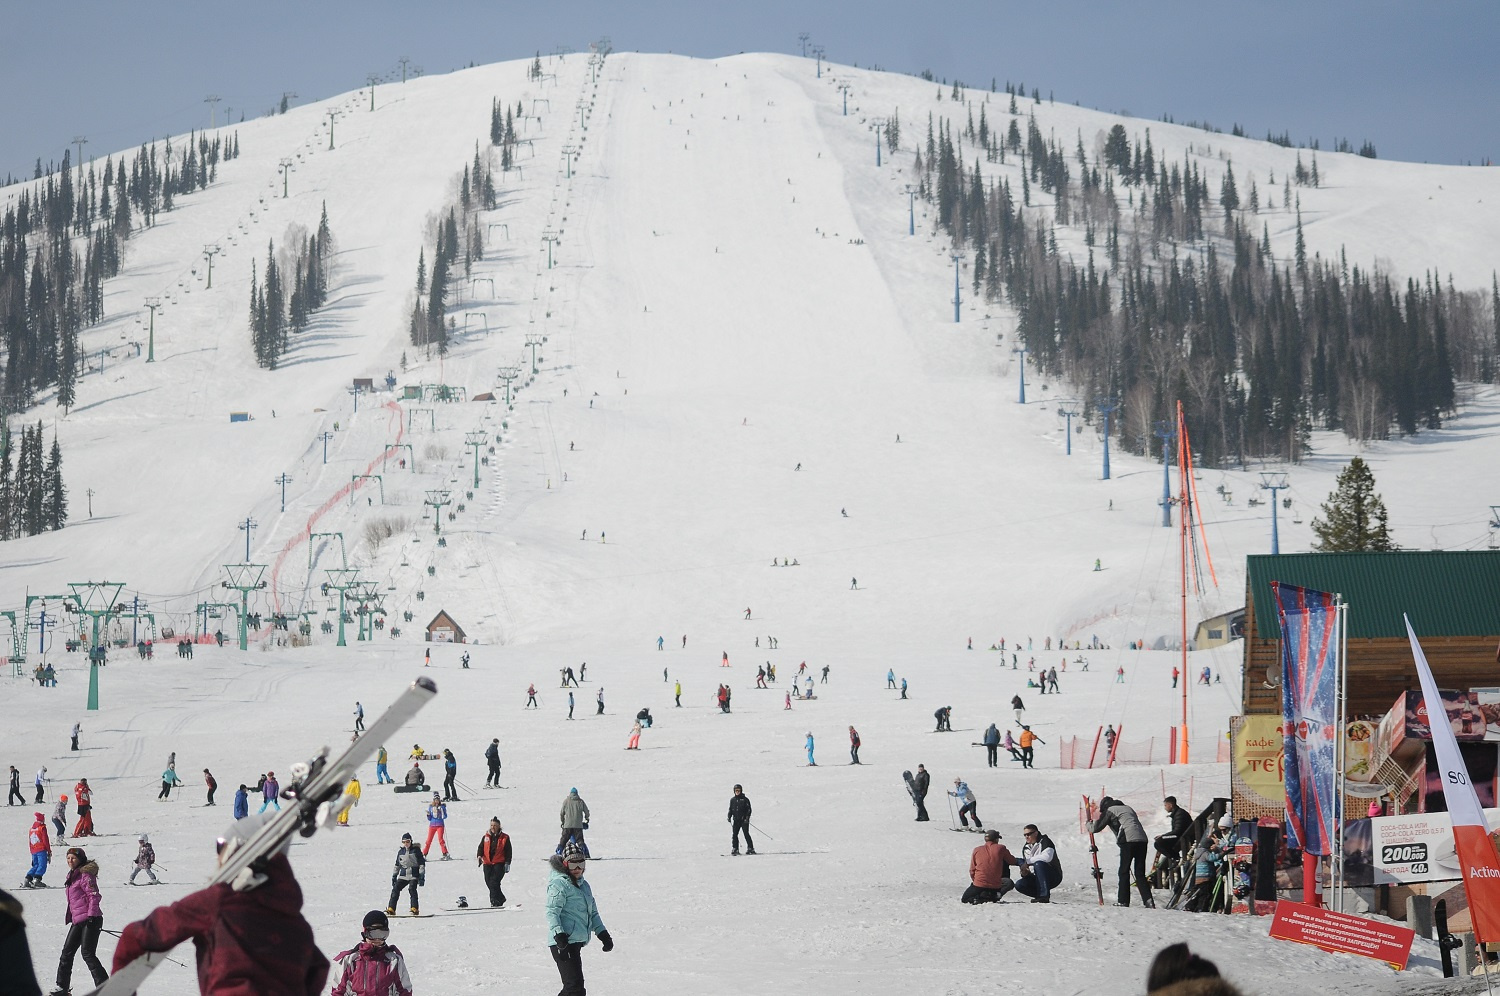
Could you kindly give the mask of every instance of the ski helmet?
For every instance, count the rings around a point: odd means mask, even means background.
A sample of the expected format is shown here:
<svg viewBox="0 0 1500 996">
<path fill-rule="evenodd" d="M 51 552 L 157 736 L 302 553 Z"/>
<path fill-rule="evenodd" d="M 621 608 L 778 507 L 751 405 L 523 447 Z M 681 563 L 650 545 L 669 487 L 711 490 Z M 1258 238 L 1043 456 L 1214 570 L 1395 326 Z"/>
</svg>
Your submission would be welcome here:
<svg viewBox="0 0 1500 996">
<path fill-rule="evenodd" d="M 373 929 L 389 931 L 389 924 L 387 914 L 380 910 L 371 910 L 364 917 L 362 923 L 362 931 L 367 932 Z"/>
</svg>

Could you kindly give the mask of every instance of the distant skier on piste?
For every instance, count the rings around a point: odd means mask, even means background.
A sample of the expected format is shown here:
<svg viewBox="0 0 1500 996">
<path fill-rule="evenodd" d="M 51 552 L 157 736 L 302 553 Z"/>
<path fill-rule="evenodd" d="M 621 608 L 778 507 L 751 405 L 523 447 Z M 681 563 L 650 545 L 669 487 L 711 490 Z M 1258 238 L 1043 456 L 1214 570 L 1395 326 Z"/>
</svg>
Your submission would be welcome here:
<svg viewBox="0 0 1500 996">
<path fill-rule="evenodd" d="M 574 786 L 565 798 L 560 810 L 560 820 L 562 831 L 555 853 L 561 855 L 570 839 L 576 841 L 583 854 L 588 857 L 589 852 L 584 837 L 584 831 L 588 828 L 590 820 L 590 811 L 585 801 L 578 795 L 578 789 Z"/>
<path fill-rule="evenodd" d="M 731 842 L 731 856 L 739 856 L 739 837 L 743 832 L 746 848 L 746 853 L 751 856 L 756 853 L 750 833 L 750 820 L 752 812 L 751 802 L 744 793 L 741 784 L 734 784 L 733 794 L 729 803 L 727 818 L 732 827 Z"/>
<path fill-rule="evenodd" d="M 509 870 L 513 853 L 511 839 L 503 831 L 501 822 L 498 817 L 492 817 L 486 834 L 481 838 L 476 851 L 476 859 L 482 870 L 492 908 L 503 908 L 506 902 L 502 886 L 504 876 Z"/>
<path fill-rule="evenodd" d="M 396 856 L 392 879 L 392 888 L 386 911 L 389 916 L 396 913 L 396 904 L 402 890 L 409 890 L 411 916 L 419 915 L 419 886 L 425 885 L 425 856 L 415 843 L 410 833 L 404 833 Z"/>
<path fill-rule="evenodd" d="M 484 754 L 488 769 L 485 787 L 499 787 L 500 783 L 501 763 L 498 746 L 499 742 L 498 738 L 493 738 L 491 742 L 486 749 Z"/>
<path fill-rule="evenodd" d="M 976 828 L 983 829 L 983 824 L 977 814 L 977 799 L 968 785 L 959 777 L 954 778 L 954 789 L 947 793 L 959 802 L 958 817 L 961 827 L 968 828 L 968 816 L 972 816 Z"/>
</svg>

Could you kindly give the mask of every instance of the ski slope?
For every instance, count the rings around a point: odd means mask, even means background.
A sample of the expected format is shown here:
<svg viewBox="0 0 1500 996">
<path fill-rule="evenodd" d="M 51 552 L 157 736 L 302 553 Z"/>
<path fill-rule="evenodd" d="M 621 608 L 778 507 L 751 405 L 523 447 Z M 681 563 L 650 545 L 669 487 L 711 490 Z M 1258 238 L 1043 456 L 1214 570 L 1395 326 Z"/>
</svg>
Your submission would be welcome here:
<svg viewBox="0 0 1500 996">
<path fill-rule="evenodd" d="M 421 666 L 421 627 L 441 607 L 477 642 L 469 672 L 449 647 L 433 654 L 441 694 L 410 739 L 458 753 L 464 781 L 479 785 L 483 744 L 500 736 L 508 789 L 456 805 L 450 845 L 461 861 L 431 867 L 425 908 L 484 893 L 468 855 L 494 813 L 517 841 L 511 912 L 396 924 L 421 991 L 533 990 L 553 984 L 540 906 L 557 805 L 574 784 L 594 810 L 592 882 L 619 949 L 584 959 L 600 992 L 808 991 L 1083 992 L 1112 970 L 1133 986 L 1160 944 L 1191 937 L 1251 992 L 1404 992 L 1411 983 L 1383 968 L 1268 941 L 1263 922 L 1097 907 L 1077 826 L 1078 795 L 1107 789 L 1155 817 L 1162 788 L 1201 800 L 1228 788 L 1224 765 L 1059 772 L 1055 742 L 1111 723 L 1161 738 L 1179 714 L 1167 676 L 1178 654 L 1122 650 L 1129 640 L 1173 640 L 1180 627 L 1177 531 L 1161 527 L 1161 466 L 1114 450 L 1112 480 L 1101 481 L 1098 433 L 1084 425 L 1066 456 L 1058 402 L 1074 395 L 1031 374 L 1020 406 L 1010 310 L 964 300 L 953 323 L 951 260 L 923 216 L 908 237 L 905 186 L 927 115 L 969 113 L 922 80 L 763 54 L 711 61 L 618 53 L 594 76 L 582 56 L 549 59 L 538 82 L 516 62 L 405 82 L 352 93 L 237 126 L 243 155 L 128 245 L 126 272 L 107 286 L 108 320 L 84 336 L 89 352 L 113 349 L 65 419 L 40 409 L 62 442 L 73 511 L 68 529 L 0 546 L 6 607 L 84 579 L 120 581 L 177 631 L 192 631 L 197 603 L 225 601 L 221 565 L 246 558 L 237 520 L 254 519 L 249 558 L 269 568 L 258 608 L 335 621 L 324 572 L 346 562 L 379 584 L 389 616 L 375 643 L 338 648 L 316 627 L 313 648 L 199 649 L 194 662 L 119 660 L 103 673 L 103 709 L 84 714 L 85 669 L 58 649 L 59 689 L 8 681 L 4 747 L 24 773 L 46 761 L 61 786 L 89 776 L 104 832 L 151 832 L 172 885 L 144 892 L 120 887 L 134 837 L 98 840 L 110 928 L 203 881 L 222 814 L 153 800 L 168 750 L 185 773 L 211 767 L 225 790 L 345 737 L 356 697 L 372 712 Z M 1500 173 L 1319 153 L 1323 188 L 1299 190 L 1309 248 L 1483 288 L 1500 253 Z M 1483 547 L 1499 470 L 1487 454 L 1500 399 L 1483 387 L 1443 431 L 1365 447 L 1399 542 L 1410 547 Z M 488 128 L 491 98 L 526 109 L 518 169 L 502 177 L 485 255 L 448 305 L 460 332 L 448 357 L 424 359 L 404 340 L 419 253 Z M 1012 848 L 1024 822 L 1037 822 L 1062 845 L 1066 885 L 1054 909 L 960 907 L 972 835 L 944 834 L 941 797 L 930 825 L 913 824 L 899 773 L 921 761 L 939 789 L 963 774 Z M 1311 522 L 1352 448 L 1321 434 L 1304 465 L 1203 472 L 1198 484 L 1217 584 L 1190 599 L 1191 621 L 1243 604 L 1243 555 L 1269 549 L 1269 508 L 1247 506 L 1263 468 L 1289 471 L 1293 504 L 1278 520 L 1283 550 L 1308 549 Z M 352 943 L 363 911 L 383 904 L 396 841 L 420 828 L 420 802 L 367 786 L 352 824 L 293 850 L 321 947 L 330 954 Z M 339 252 L 330 298 L 275 372 L 255 368 L 246 324 L 251 268 L 326 205 Z M 1159 159 L 1199 156 L 1213 184 L 1221 155 L 1260 178 L 1275 170 L 1277 210 L 1265 212 L 1278 256 L 1290 255 L 1295 225 L 1278 188 L 1296 150 L 1151 122 Z M 1044 739 L 1038 772 L 986 771 L 972 742 L 1020 690 Z M 421 404 L 347 393 L 356 376 L 497 391 L 496 368 L 521 365 L 516 401 Z M 1214 737 L 1238 707 L 1238 645 L 1190 656 L 1223 676 L 1188 702 L 1194 736 Z M 1089 640 L 1110 644 L 1064 676 L 1062 701 L 1025 693 L 1026 659 L 1058 665 L 1043 639 Z M 719 813 L 741 781 L 768 836 L 756 861 L 727 859 Z M 1115 116 L 1021 100 L 1045 132 L 1100 142 Z M 877 168 L 868 117 L 900 108 L 904 148 Z M 30 895 L 33 949 L 50 962 L 58 895 Z M 832 673 L 817 702 L 782 704 L 800 661 Z M 124 347 L 144 337 L 139 301 L 159 294 L 154 364 Z M 436 540 L 422 500 L 438 487 L 463 504 Z M 572 724 L 552 674 L 590 662 Z M 639 753 L 616 754 L 642 704 L 659 718 Z M 1012 672 L 985 648 L 1001 638 L 1035 644 Z M 994 128 L 1006 124 L 1005 96 L 970 92 Z M 152 991 L 191 992 L 191 974 L 166 966 Z M 783 676 L 774 692 L 753 689 L 754 665 L 770 659 Z M 735 714 L 719 716 L 709 700 L 720 679 L 735 687 Z M 955 734 L 927 736 L 938 706 L 955 706 Z M 845 767 L 848 725 L 862 732 L 864 766 Z M 883 689 L 889 667 L 912 682 L 911 702 Z M 86 752 L 53 752 L 82 717 Z M 485 433 L 477 487 L 464 434 Z M 31 809 L 16 809 L 3 839 L 21 842 Z M 660 668 L 684 683 L 684 710 L 673 708 Z M 820 767 L 802 766 L 806 732 L 817 735 Z M 520 711 L 531 681 L 542 687 L 543 709 Z M 525 335 L 544 336 L 534 379 Z M 218 243 L 211 290 L 200 253 Z M 384 522 L 395 534 L 376 546 L 365 531 Z M 835 83 L 854 87 L 846 115 Z"/>
</svg>

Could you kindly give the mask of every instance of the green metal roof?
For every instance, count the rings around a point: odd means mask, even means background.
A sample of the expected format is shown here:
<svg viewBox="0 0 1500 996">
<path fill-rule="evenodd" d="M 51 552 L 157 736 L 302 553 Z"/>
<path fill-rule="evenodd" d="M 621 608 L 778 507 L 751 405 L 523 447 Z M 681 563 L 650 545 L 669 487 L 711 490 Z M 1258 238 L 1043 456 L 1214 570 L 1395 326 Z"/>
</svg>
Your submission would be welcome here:
<svg viewBox="0 0 1500 996">
<path fill-rule="evenodd" d="M 1348 635 L 1352 638 L 1406 637 L 1402 614 L 1408 613 L 1418 636 L 1500 636 L 1500 551 L 1327 553 L 1247 556 L 1247 586 L 1254 607 L 1256 635 L 1276 639 L 1280 629 L 1270 582 L 1279 581 L 1342 595 L 1349 608 Z"/>
</svg>

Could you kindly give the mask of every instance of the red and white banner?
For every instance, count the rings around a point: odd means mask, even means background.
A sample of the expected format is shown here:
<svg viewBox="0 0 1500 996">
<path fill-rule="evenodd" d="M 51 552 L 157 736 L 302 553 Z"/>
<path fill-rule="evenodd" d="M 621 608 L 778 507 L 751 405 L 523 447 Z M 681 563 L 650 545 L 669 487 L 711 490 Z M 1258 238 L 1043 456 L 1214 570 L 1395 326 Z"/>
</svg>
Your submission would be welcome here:
<svg viewBox="0 0 1500 996">
<path fill-rule="evenodd" d="M 1480 943 L 1500 942 L 1500 856 L 1491 840 L 1485 818 L 1458 747 L 1458 743 L 1450 724 L 1433 723 L 1431 732 L 1445 800 L 1452 821 L 1455 846 L 1471 909 L 1474 932 Z M 1443 702 L 1430 668 L 1409 620 L 1403 616 L 1429 716 L 1445 715 Z"/>
<path fill-rule="evenodd" d="M 1316 946 L 1324 950 L 1356 954 L 1387 963 L 1399 970 L 1405 970 L 1415 936 L 1413 930 L 1398 925 L 1278 899 L 1269 933 L 1271 937 Z"/>
</svg>

